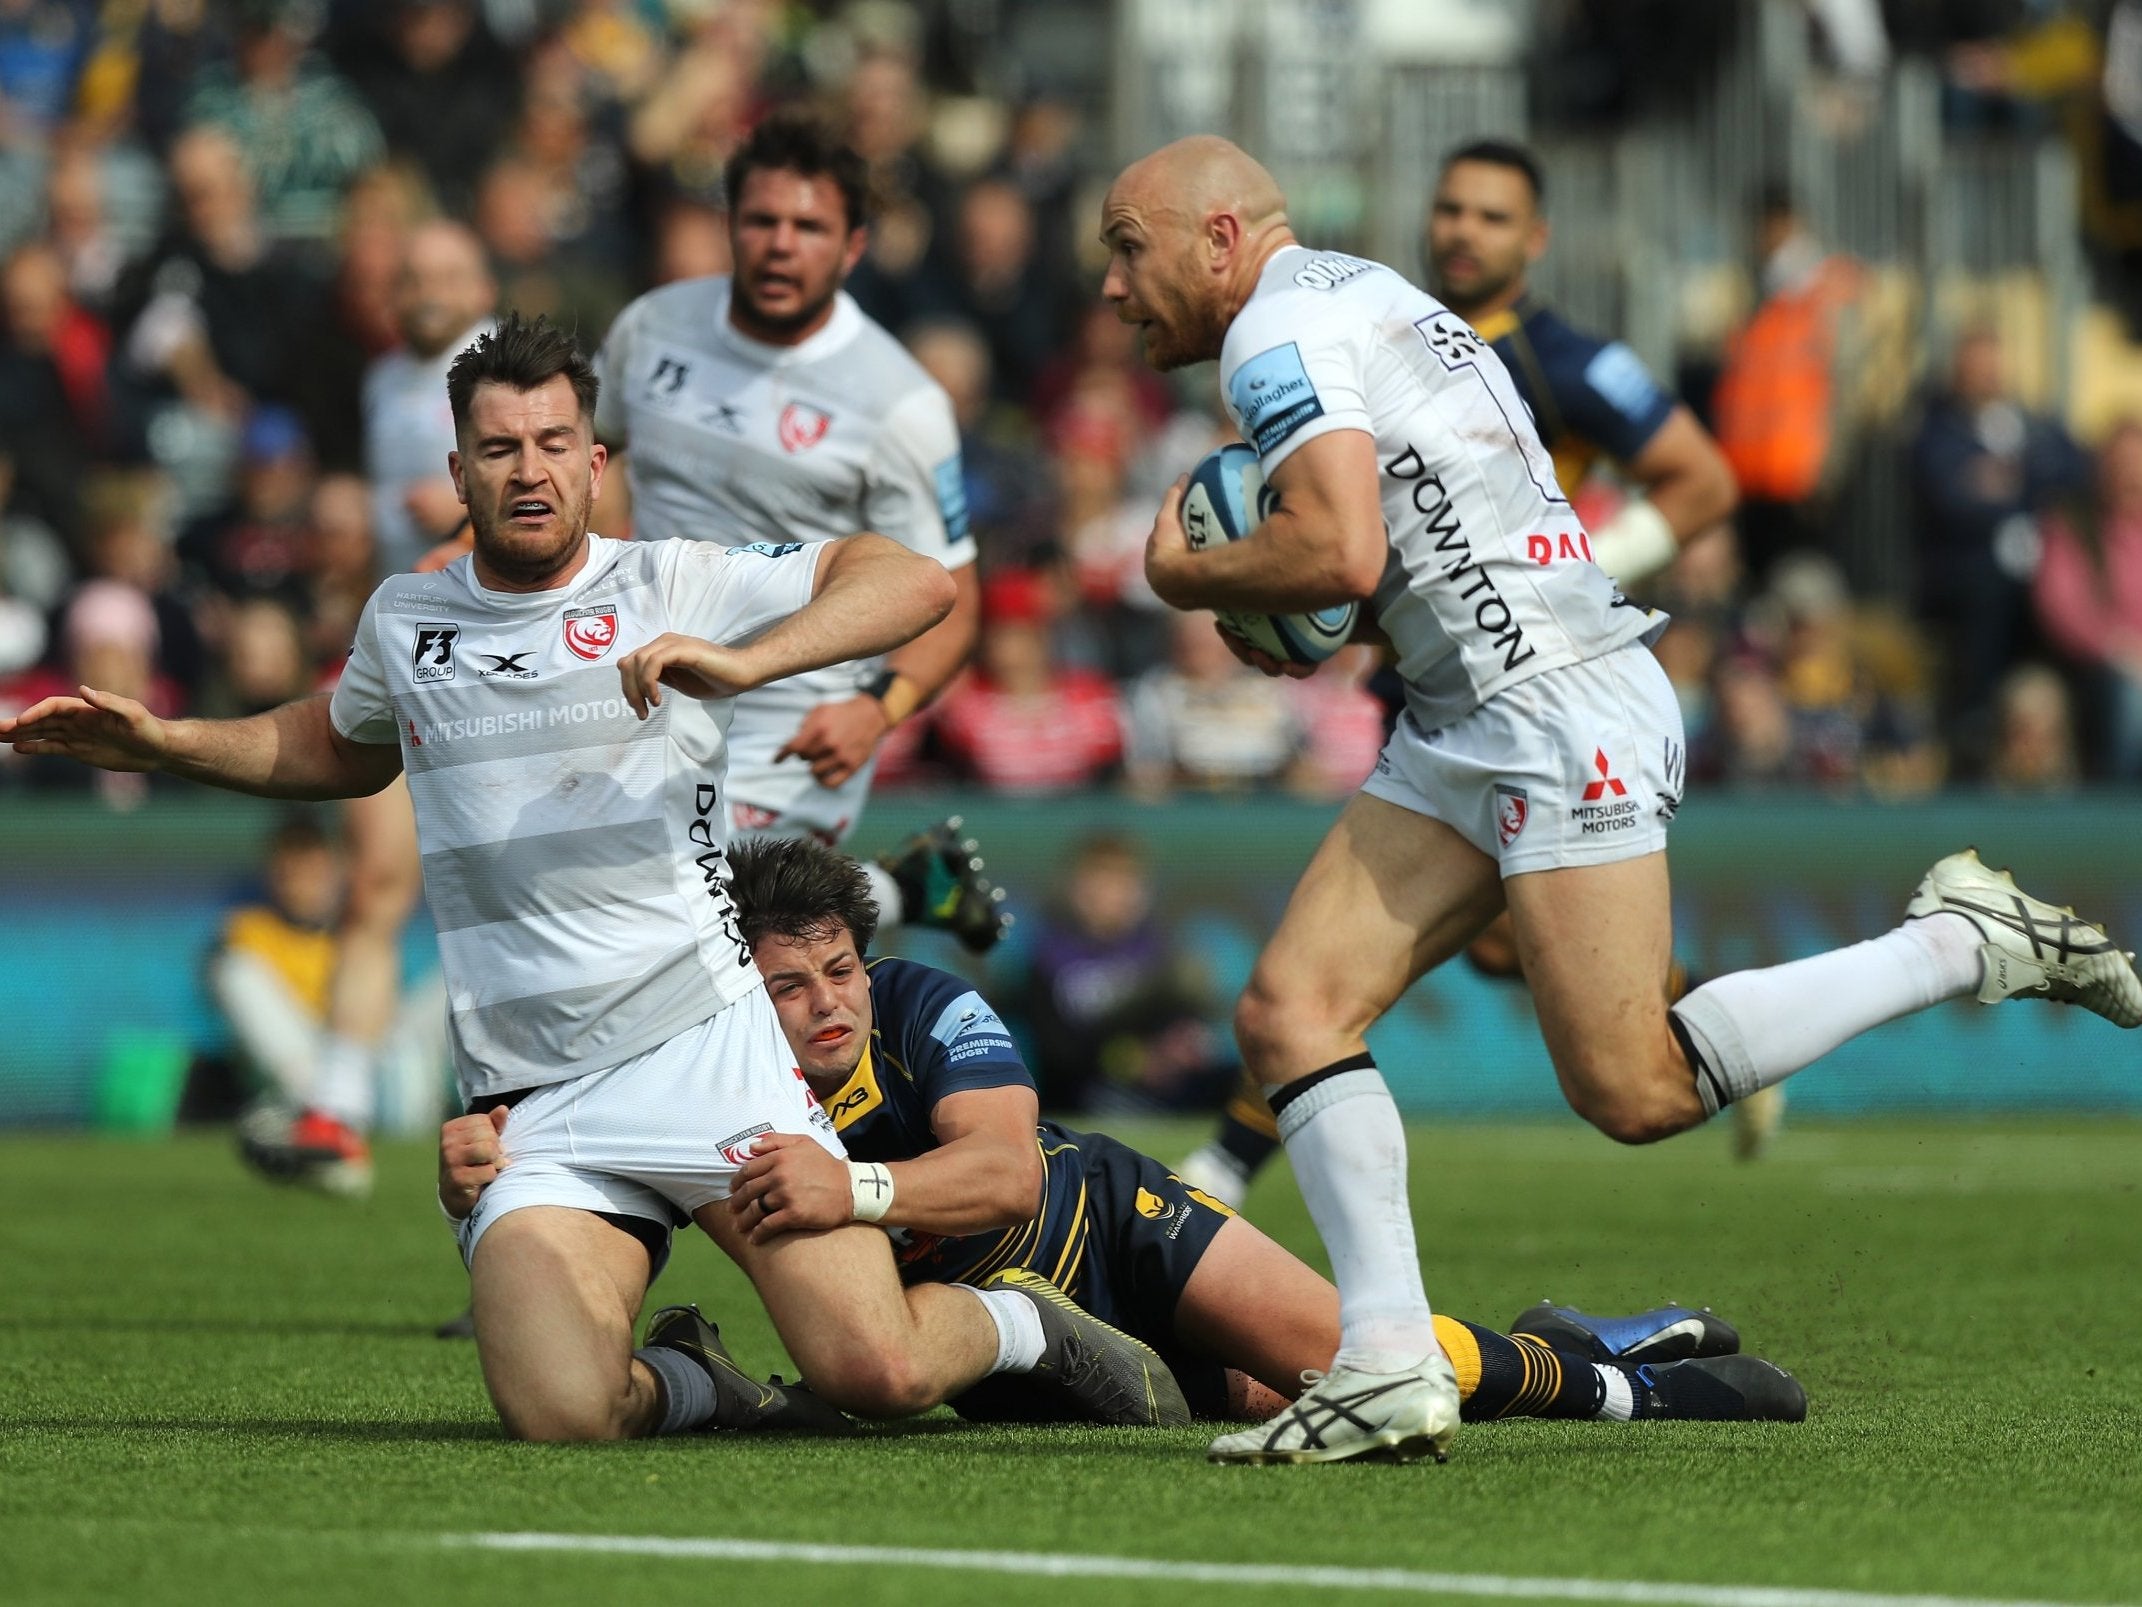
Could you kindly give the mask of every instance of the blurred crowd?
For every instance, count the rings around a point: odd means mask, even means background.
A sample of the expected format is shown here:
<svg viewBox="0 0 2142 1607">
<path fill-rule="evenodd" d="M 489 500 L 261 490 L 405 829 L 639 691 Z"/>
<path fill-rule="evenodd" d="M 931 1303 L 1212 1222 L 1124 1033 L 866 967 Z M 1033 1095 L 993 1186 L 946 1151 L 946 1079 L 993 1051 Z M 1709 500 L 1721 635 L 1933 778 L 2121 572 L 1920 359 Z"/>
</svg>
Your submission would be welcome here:
<svg viewBox="0 0 2142 1607">
<path fill-rule="evenodd" d="M 992 93 L 943 42 L 952 0 L 0 0 L 0 708 L 86 682 L 138 697 L 159 713 L 246 714 L 310 690 L 338 664 L 371 585 L 459 522 L 433 481 L 401 491 L 375 472 L 393 444 L 367 440 L 367 389 L 434 382 L 432 364 L 496 306 L 551 313 L 594 347 L 619 307 L 649 286 L 727 269 L 722 160 L 767 106 L 804 97 L 837 113 L 873 174 L 873 242 L 849 289 L 951 393 L 963 429 L 967 499 L 984 560 L 985 634 L 970 675 L 888 745 L 880 785 L 942 779 L 1023 794 L 1115 784 L 1152 797 L 1180 788 L 1344 794 L 1372 767 L 1385 720 L 1364 648 L 1304 681 L 1268 681 L 1236 664 L 1204 619 L 1171 615 L 1143 585 L 1140 551 L 1163 488 L 1226 434 L 1203 374 L 1180 386 L 1143 368 L 1132 332 L 1099 303 L 1092 231 L 1107 145 L 1073 96 Z M 1966 329 L 1913 413 L 1917 581 L 1909 596 L 1855 598 L 1819 533 L 1836 472 L 1826 433 L 1858 290 L 1853 265 L 1823 251 L 1781 195 L 1767 205 L 1751 265 L 1760 296 L 1708 394 L 1688 398 L 1716 426 L 1743 483 L 1741 528 L 1700 538 L 1649 596 L 1678 617 L 1659 647 L 1682 691 L 1697 774 L 1732 786 L 1801 785 L 1905 795 L 1960 778 L 2030 791 L 2142 776 L 2142 424 L 2118 427 L 2090 452 L 2015 399 L 1995 332 Z M 2017 82 L 2000 37 L 1919 38 L 1911 18 L 1969 8 L 1889 7 L 1898 47 L 1942 49 L 1984 100 Z M 123 807 L 145 784 L 59 765 L 0 762 L 0 789 L 95 787 Z M 1809 450 L 1780 453 L 1780 420 L 1815 419 Z M 1854 5 L 1809 5 L 1848 44 Z M 1607 60 L 1621 34 L 1599 22 L 1589 48 Z"/>
</svg>

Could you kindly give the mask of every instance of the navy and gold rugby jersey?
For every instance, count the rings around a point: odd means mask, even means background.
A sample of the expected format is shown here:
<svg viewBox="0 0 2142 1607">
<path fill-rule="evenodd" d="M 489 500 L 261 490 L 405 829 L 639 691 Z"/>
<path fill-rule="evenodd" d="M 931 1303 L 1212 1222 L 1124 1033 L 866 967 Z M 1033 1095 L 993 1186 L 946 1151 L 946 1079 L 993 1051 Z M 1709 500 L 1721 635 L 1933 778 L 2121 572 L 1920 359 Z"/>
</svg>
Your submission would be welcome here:
<svg viewBox="0 0 2142 1607">
<path fill-rule="evenodd" d="M 1648 445 L 1676 406 L 1673 395 L 1660 386 L 1633 351 L 1621 341 L 1604 341 L 1575 329 L 1553 311 L 1527 296 L 1511 307 L 1481 320 L 1473 327 L 1504 363 L 1533 416 L 1539 435 L 1552 454 L 1563 494 L 1572 494 L 1602 453 L 1622 464 L 1631 461 Z"/>
<path fill-rule="evenodd" d="M 908 1160 L 939 1146 L 930 1117 L 938 1101 L 953 1093 L 999 1086 L 1035 1086 L 1000 1017 L 966 981 L 948 973 L 895 957 L 868 963 L 874 1023 L 864 1055 L 846 1084 L 823 1102 L 853 1159 L 882 1162 Z M 1010 1228 L 948 1238 L 906 1228 L 889 1230 L 903 1282 L 975 1282 L 1004 1267 L 1021 1266 L 1040 1272 L 1075 1298 L 1089 1268 L 1086 1251 L 1093 1211 L 1081 1147 L 1094 1141 L 1046 1120 L 1036 1130 L 1046 1174 L 1041 1210 L 1032 1221 Z"/>
</svg>

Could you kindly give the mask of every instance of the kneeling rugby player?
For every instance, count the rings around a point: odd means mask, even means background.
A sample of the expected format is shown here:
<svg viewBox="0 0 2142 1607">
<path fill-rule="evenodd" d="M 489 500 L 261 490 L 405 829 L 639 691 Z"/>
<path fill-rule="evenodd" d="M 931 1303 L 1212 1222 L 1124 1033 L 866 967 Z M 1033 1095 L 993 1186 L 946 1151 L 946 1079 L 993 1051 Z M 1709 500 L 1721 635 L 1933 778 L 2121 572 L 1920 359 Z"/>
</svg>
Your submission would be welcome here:
<svg viewBox="0 0 2142 1607">
<path fill-rule="evenodd" d="M 807 840 L 757 842 L 731 851 L 739 919 L 803 1074 L 840 1131 L 846 1163 L 801 1134 L 738 1134 L 754 1151 L 739 1172 L 728 1206 L 755 1243 L 869 1219 L 891 1235 L 902 1281 L 979 1284 L 1043 1280 L 1090 1315 L 1143 1341 L 1167 1361 L 1192 1411 L 1205 1418 L 1264 1419 L 1279 1412 L 1338 1349 L 1339 1300 L 1331 1284 L 1250 1223 L 1126 1144 L 1040 1120 L 1034 1085 L 999 1017 L 962 978 L 900 958 L 863 959 L 876 925 L 868 883 L 853 861 Z M 1611 1320 L 1542 1304 L 1519 1317 L 1514 1337 L 1438 1315 L 1439 1338 L 1455 1362 L 1467 1417 L 1801 1419 L 1806 1395 L 1787 1372 L 1738 1352 L 1738 1335 L 1715 1315 L 1673 1307 Z M 442 1134 L 441 1196 L 450 1213 L 463 1212 L 511 1155 L 511 1136 L 481 1116 L 450 1121 Z M 1077 1399 L 1022 1374 L 990 1377 L 950 1402 L 967 1417 L 990 1420 L 1060 1420 L 1089 1416 Z M 818 1426 L 815 1415 L 755 1396 L 694 1310 L 672 1307 L 655 1318 L 657 1328 L 694 1329 L 704 1359 L 730 1377 L 726 1426 Z"/>
</svg>

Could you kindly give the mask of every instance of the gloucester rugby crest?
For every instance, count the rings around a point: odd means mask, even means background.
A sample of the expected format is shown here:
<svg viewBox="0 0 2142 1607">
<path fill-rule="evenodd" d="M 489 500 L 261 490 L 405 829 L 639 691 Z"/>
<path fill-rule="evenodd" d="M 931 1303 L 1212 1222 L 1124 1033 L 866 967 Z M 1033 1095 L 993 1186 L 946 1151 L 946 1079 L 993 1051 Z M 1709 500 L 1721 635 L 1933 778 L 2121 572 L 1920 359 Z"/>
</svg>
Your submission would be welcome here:
<svg viewBox="0 0 2142 1607">
<path fill-rule="evenodd" d="M 614 645 L 617 633 L 616 606 L 612 604 L 568 610 L 564 619 L 563 632 L 565 644 L 576 656 L 589 661 L 599 660 Z"/>
<path fill-rule="evenodd" d="M 792 454 L 806 450 L 816 445 L 824 438 L 832 422 L 831 415 L 823 410 L 806 403 L 792 402 L 784 408 L 778 419 L 777 432 L 784 450 Z"/>
</svg>

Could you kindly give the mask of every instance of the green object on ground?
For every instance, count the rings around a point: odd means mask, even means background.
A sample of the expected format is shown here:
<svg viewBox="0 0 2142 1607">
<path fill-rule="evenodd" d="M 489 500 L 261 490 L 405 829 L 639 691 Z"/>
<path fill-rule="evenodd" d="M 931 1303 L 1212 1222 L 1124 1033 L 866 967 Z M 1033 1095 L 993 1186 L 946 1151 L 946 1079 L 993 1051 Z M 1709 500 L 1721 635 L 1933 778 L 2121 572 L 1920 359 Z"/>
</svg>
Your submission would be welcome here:
<svg viewBox="0 0 2142 1607">
<path fill-rule="evenodd" d="M 103 1130 L 147 1136 L 169 1133 L 174 1125 L 193 1054 L 183 1034 L 165 1030 L 120 1027 L 109 1032 L 94 1089 L 92 1121 Z"/>
</svg>

